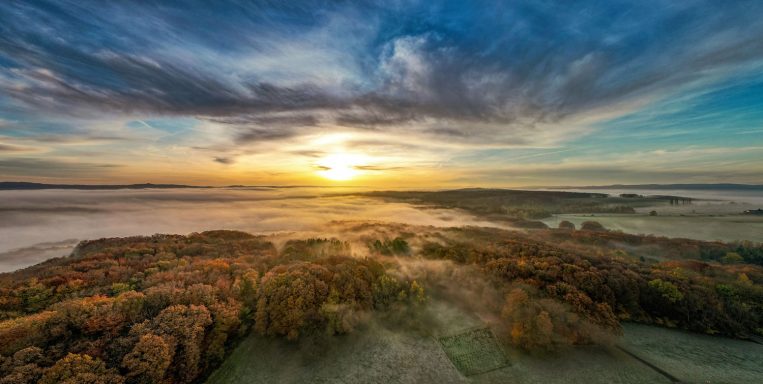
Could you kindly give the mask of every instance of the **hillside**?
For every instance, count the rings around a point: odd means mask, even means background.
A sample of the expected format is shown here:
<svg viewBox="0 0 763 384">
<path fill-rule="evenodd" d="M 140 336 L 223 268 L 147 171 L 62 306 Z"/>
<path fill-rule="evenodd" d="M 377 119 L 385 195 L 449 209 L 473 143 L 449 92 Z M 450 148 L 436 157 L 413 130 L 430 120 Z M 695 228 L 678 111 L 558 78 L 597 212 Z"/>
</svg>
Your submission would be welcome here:
<svg viewBox="0 0 763 384">
<path fill-rule="evenodd" d="M 238 341 L 248 334 L 292 340 L 365 331 L 371 321 L 408 330 L 427 329 L 438 313 L 429 306 L 445 302 L 460 308 L 489 324 L 503 344 L 527 351 L 551 351 L 565 345 L 595 344 L 619 333 L 624 319 L 740 338 L 762 333 L 763 269 L 734 259 L 725 265 L 691 258 L 748 249 L 720 243 L 690 242 L 682 249 L 677 240 L 625 237 L 630 246 L 617 246 L 606 232 L 549 230 L 525 234 L 494 229 L 417 227 L 353 222 L 331 224 L 348 239 L 289 239 L 278 248 L 268 238 L 230 231 L 108 239 L 82 242 L 70 257 L 54 259 L 20 271 L 0 275 L 0 330 L 3 383 L 55 383 L 98 375 L 99 383 L 198 382 L 220 364 Z M 632 251 L 638 242 L 666 261 L 647 260 Z"/>
</svg>

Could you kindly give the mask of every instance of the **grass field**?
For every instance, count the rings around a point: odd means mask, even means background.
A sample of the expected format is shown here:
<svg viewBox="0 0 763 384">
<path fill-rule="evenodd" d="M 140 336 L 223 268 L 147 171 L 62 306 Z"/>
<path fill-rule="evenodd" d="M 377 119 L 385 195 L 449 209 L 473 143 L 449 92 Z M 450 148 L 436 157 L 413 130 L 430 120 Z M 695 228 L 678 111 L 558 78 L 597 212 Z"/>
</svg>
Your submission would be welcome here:
<svg viewBox="0 0 763 384">
<path fill-rule="evenodd" d="M 507 366 L 508 362 L 504 353 L 498 341 L 489 328 L 478 328 L 465 331 L 458 334 L 440 337 L 438 339 L 445 353 L 457 369 L 466 376 L 471 376 L 492 371 Z"/>
<path fill-rule="evenodd" d="M 374 321 L 352 334 L 319 340 L 305 339 L 293 343 L 283 340 L 253 336 L 246 339 L 208 380 L 208 384 L 291 383 L 446 383 L 591 384 L 670 383 L 671 379 L 615 347 L 591 346 L 576 347 L 544 355 L 532 355 L 510 348 L 504 350 L 508 365 L 483 373 L 466 370 L 462 372 L 452 363 L 438 338 L 481 329 L 479 320 L 442 302 L 436 302 L 428 307 L 437 320 L 428 329 L 415 331 L 386 326 L 384 322 Z M 625 335 L 618 343 L 635 355 L 687 383 L 759 383 L 763 373 L 763 346 L 749 342 L 712 337 L 647 326 L 625 324 Z M 478 348 L 484 353 L 484 343 L 477 342 Z M 491 364 L 477 366 L 480 370 Z"/>
<path fill-rule="evenodd" d="M 364 333 L 337 338 L 328 345 L 304 340 L 295 344 L 281 340 L 253 337 L 247 338 L 209 379 L 208 384 L 281 383 L 452 383 L 595 384 L 671 383 L 668 379 L 622 352 L 602 347 L 582 347 L 547 356 L 531 356 L 515 351 L 508 352 L 509 366 L 481 374 L 466 376 L 460 373 L 450 361 L 438 342 L 432 338 L 410 333 L 398 332 L 376 326 Z"/>
<path fill-rule="evenodd" d="M 738 384 L 751 384 L 763 382 L 763 345 L 750 342 L 710 336 L 635 324 L 627 324 L 621 345 L 641 358 L 663 369 L 683 382 L 691 383 Z"/>
</svg>

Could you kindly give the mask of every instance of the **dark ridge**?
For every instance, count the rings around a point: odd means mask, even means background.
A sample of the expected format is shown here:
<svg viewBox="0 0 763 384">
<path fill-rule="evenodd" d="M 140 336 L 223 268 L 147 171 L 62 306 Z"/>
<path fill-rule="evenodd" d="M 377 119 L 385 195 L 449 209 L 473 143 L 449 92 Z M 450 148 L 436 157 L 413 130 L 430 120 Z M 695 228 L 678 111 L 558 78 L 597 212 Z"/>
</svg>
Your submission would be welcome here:
<svg viewBox="0 0 763 384">
<path fill-rule="evenodd" d="M 478 197 L 503 196 L 526 197 L 537 197 L 539 196 L 553 198 L 605 198 L 609 195 L 602 193 L 576 192 L 556 191 L 544 191 L 511 189 L 489 188 L 464 188 L 460 189 L 433 191 L 418 191 L 414 190 L 408 191 L 375 191 L 364 193 L 363 194 L 371 196 L 383 196 L 408 197 L 428 196 L 449 197 L 461 197 L 465 196 Z"/>
<path fill-rule="evenodd" d="M 202 189 L 225 188 L 252 189 L 279 189 L 302 188 L 366 188 L 361 186 L 334 186 L 306 185 L 244 185 L 214 186 L 199 186 L 179 184 L 155 184 L 151 183 L 131 184 L 52 184 L 28 182 L 14 182 L 0 182 L 0 190 L 38 190 L 55 189 L 78 190 L 108 190 L 131 189 Z"/>
<path fill-rule="evenodd" d="M 88 190 L 105 190 L 128 189 L 170 189 L 193 188 L 212 188 L 207 186 L 195 186 L 176 184 L 156 184 L 148 183 L 136 184 L 114 185 L 82 184 L 50 184 L 26 182 L 0 182 L 0 190 L 32 190 L 55 189 Z"/>
</svg>

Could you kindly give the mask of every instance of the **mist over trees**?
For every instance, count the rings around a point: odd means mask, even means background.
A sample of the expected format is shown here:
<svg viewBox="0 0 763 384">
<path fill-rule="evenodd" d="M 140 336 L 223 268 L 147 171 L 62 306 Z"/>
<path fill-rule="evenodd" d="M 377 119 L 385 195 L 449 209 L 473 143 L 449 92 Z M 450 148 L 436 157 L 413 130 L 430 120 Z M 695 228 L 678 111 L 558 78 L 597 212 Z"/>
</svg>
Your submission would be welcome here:
<svg viewBox="0 0 763 384">
<path fill-rule="evenodd" d="M 762 246 L 750 243 L 733 244 L 633 235 L 597 230 L 549 229 L 522 232 L 472 227 L 454 228 L 416 227 L 359 222 L 342 228 L 352 242 L 331 238 L 290 239 L 277 248 L 268 238 L 235 231 L 211 231 L 184 236 L 172 235 L 104 239 L 81 242 L 70 257 L 54 259 L 14 273 L 0 275 L 0 383 L 189 383 L 198 382 L 218 366 L 241 338 L 250 334 L 294 340 L 304 337 L 339 335 L 362 330 L 371 316 L 398 321 L 401 326 L 427 328 L 416 311 L 436 296 L 484 315 L 503 342 L 530 351 L 551 351 L 561 346 L 605 342 L 621 332 L 620 322 L 631 321 L 741 338 L 763 334 L 763 268 L 757 265 Z M 437 272 L 447 265 L 450 273 Z"/>
<path fill-rule="evenodd" d="M 0 363 L 1 383 L 118 383 L 195 382 L 219 364 L 237 340 L 250 332 L 291 339 L 313 333 L 341 334 L 351 331 L 365 312 L 394 310 L 395 305 L 426 300 L 423 290 L 415 281 L 402 280 L 386 273 L 386 267 L 374 260 L 353 258 L 343 255 L 348 245 L 337 240 L 311 239 L 287 243 L 282 255 L 267 241 L 241 232 L 212 231 L 186 236 L 160 235 L 145 237 L 105 239 L 81 243 L 71 258 L 53 260 L 1 278 L 0 323 Z"/>
<path fill-rule="evenodd" d="M 746 254 L 758 254 L 762 247 L 752 244 L 729 244 L 633 235 L 595 230 L 571 231 L 567 229 L 534 232 L 528 236 L 473 228 L 456 230 L 465 238 L 477 241 L 439 241 L 425 243 L 421 251 L 424 258 L 453 260 L 458 263 L 476 265 L 506 293 L 506 300 L 501 311 L 506 333 L 513 343 L 527 349 L 549 348 L 556 344 L 575 344 L 594 341 L 604 333 L 618 334 L 621 320 L 681 328 L 697 332 L 744 338 L 763 334 L 763 269 L 749 264 L 726 265 L 706 262 L 697 259 L 717 260 L 734 248 Z M 650 255 L 666 261 L 641 261 L 636 251 L 626 252 L 616 243 L 636 243 L 650 250 Z"/>
</svg>

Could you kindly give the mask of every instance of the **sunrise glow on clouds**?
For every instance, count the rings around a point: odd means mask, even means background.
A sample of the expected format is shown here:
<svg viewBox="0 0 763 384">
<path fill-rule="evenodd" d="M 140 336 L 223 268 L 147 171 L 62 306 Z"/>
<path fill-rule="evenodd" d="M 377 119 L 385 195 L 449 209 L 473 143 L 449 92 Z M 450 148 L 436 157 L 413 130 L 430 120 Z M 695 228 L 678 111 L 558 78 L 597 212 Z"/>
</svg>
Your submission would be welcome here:
<svg viewBox="0 0 763 384">
<path fill-rule="evenodd" d="M 244 184 L 284 184 L 392 186 L 511 186 L 659 182 L 763 182 L 763 122 L 763 3 L 755 1 L 499 2 L 402 1 L 388 2 L 214 2 L 110 3 L 83 1 L 9 1 L 0 3 L 0 179 L 51 182 L 169 182 L 211 185 Z"/>
</svg>

